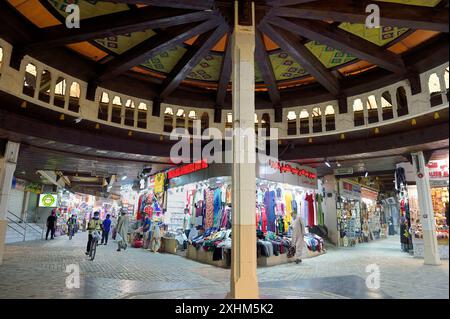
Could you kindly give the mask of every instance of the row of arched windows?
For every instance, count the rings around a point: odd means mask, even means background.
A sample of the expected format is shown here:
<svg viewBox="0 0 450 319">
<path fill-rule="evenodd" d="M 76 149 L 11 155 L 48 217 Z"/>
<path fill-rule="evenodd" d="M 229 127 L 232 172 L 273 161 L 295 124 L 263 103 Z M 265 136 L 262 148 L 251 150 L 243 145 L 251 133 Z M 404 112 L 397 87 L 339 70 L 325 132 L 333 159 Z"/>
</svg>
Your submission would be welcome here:
<svg viewBox="0 0 450 319">
<path fill-rule="evenodd" d="M 298 118 L 295 111 L 289 111 L 287 115 L 287 131 L 288 135 L 297 135 L 297 120 L 299 120 L 299 133 L 302 134 L 319 133 L 325 131 L 332 131 L 336 129 L 335 118 L 335 109 L 331 104 L 325 108 L 325 112 L 323 112 L 321 108 L 317 107 L 313 108 L 310 115 L 310 113 L 308 110 L 304 109 L 299 113 Z M 310 127 L 310 121 L 311 120 L 312 124 Z"/>
<path fill-rule="evenodd" d="M 441 81 L 437 73 L 431 74 L 428 83 L 428 87 L 430 95 L 430 103 L 431 107 L 435 107 L 444 103 L 442 93 L 445 93 L 448 102 L 449 100 L 449 67 L 444 69 L 443 77 L 443 83 Z M 443 85 L 445 86 L 445 92 L 442 88 Z"/>
<path fill-rule="evenodd" d="M 67 80 L 60 76 L 57 78 L 52 89 L 52 76 L 49 70 L 43 70 L 41 74 L 39 84 L 38 81 L 38 70 L 34 64 L 28 63 L 25 69 L 22 92 L 26 95 L 34 98 L 38 89 L 37 98 L 41 101 L 47 103 L 51 103 L 51 92 L 53 88 L 53 104 L 58 107 L 65 108 L 67 103 L 67 110 L 78 113 L 80 108 L 79 101 L 80 103 L 81 89 L 78 82 L 72 82 L 70 85 L 69 91 L 67 92 Z M 69 94 L 66 99 L 67 93 Z"/>
<path fill-rule="evenodd" d="M 118 124 L 145 129 L 147 128 L 147 124 L 148 108 L 146 103 L 141 102 L 137 107 L 134 101 L 130 99 L 124 101 L 121 97 L 117 96 L 110 98 L 109 93 L 103 92 L 100 100 L 98 112 L 98 119 Z"/>
<path fill-rule="evenodd" d="M 207 112 L 203 112 L 199 118 L 196 111 L 190 111 L 187 115 L 184 109 L 177 109 L 176 115 L 171 107 L 166 107 L 164 114 L 164 126 L 163 131 L 170 134 L 173 130 L 175 128 L 187 128 L 190 134 L 194 134 L 194 121 L 200 120 L 201 124 L 201 131 L 202 135 L 206 129 L 210 127 L 209 122 L 209 115 Z M 174 119 L 175 121 L 175 127 L 174 126 Z"/>
</svg>

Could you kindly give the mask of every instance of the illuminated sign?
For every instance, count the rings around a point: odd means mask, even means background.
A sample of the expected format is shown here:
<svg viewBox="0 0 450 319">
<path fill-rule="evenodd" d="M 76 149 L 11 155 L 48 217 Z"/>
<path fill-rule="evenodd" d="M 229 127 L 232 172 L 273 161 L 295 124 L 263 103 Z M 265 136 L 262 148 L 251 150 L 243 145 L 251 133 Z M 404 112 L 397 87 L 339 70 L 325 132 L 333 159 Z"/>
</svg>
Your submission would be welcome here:
<svg viewBox="0 0 450 319">
<path fill-rule="evenodd" d="M 269 165 L 274 169 L 280 171 L 280 173 L 290 173 L 294 175 L 303 176 L 304 176 L 309 179 L 315 179 L 317 178 L 317 174 L 311 172 L 303 168 L 296 168 L 289 164 L 284 164 L 280 162 L 271 160 L 269 160 Z"/>
<path fill-rule="evenodd" d="M 41 194 L 39 198 L 39 207 L 43 207 L 52 208 L 57 207 L 57 198 L 58 198 L 56 194 Z"/>
<path fill-rule="evenodd" d="M 168 179 L 172 179 L 178 177 L 190 174 L 204 169 L 208 168 L 208 164 L 205 160 L 186 165 L 172 170 L 167 173 Z"/>
</svg>

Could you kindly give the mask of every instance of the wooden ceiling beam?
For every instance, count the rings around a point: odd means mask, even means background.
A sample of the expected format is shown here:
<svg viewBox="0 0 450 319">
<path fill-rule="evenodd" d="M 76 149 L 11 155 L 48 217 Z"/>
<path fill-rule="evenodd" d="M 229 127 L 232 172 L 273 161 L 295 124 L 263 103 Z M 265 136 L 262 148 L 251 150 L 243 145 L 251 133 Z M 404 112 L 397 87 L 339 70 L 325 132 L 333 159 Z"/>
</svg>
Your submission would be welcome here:
<svg viewBox="0 0 450 319">
<path fill-rule="evenodd" d="M 278 89 L 277 83 L 270 58 L 265 47 L 263 37 L 261 33 L 257 29 L 256 34 L 256 39 L 255 58 L 261 72 L 263 79 L 268 90 L 268 93 L 275 109 L 281 107 L 281 98 L 280 93 Z"/>
<path fill-rule="evenodd" d="M 41 30 L 36 34 L 34 42 L 24 45 L 31 50 L 59 46 L 86 41 L 94 39 L 102 39 L 111 36 L 153 29 L 166 28 L 210 19 L 212 15 L 212 11 L 205 11 L 195 12 L 177 9 L 165 10 L 156 10 L 152 7 L 147 7 L 139 9 L 124 11 L 107 15 L 86 19 L 81 21 L 81 28 L 68 29 L 64 24 L 45 28 Z"/>
<path fill-rule="evenodd" d="M 124 73 L 134 67 L 158 54 L 183 43 L 184 42 L 195 36 L 206 32 L 218 26 L 223 21 L 216 16 L 216 17 L 199 24 L 190 26 L 178 26 L 173 29 L 162 32 L 156 35 L 133 48 L 129 50 L 120 56 L 109 62 L 105 65 L 96 82 L 99 83 L 107 81 L 115 77 L 120 74 Z"/>
<path fill-rule="evenodd" d="M 320 21 L 312 21 L 300 19 L 286 19 L 279 17 L 270 17 L 269 22 L 293 33 L 321 43 L 327 45 L 343 52 L 351 54 L 358 58 L 375 64 L 383 68 L 392 72 L 401 74 L 405 72 L 405 64 L 400 56 L 390 51 L 380 47 L 373 43 L 350 33 Z"/>
<path fill-rule="evenodd" d="M 210 31 L 201 35 L 194 43 L 191 47 L 188 52 L 186 52 L 162 84 L 162 88 L 160 96 L 162 100 L 171 94 L 175 90 L 191 71 L 208 53 L 229 30 L 229 27 L 227 23 L 221 23 L 214 31 Z"/>
<path fill-rule="evenodd" d="M 187 9 L 202 10 L 206 10 L 212 8 L 214 4 L 214 0 L 156 0 L 103 0 L 103 1 L 116 3 L 127 4 L 142 4 L 152 6 Z"/>
<path fill-rule="evenodd" d="M 286 51 L 303 67 L 323 86 L 336 97 L 340 94 L 340 85 L 338 80 L 333 75 L 316 57 L 316 56 L 303 45 L 300 42 L 295 36 L 282 29 L 269 25 L 267 21 L 263 21 L 258 28 L 268 36 L 284 50 Z"/>
<path fill-rule="evenodd" d="M 368 15 L 365 10 L 369 4 L 373 4 L 373 1 L 363 0 L 358 1 L 348 0 L 322 0 L 290 7 L 275 7 L 273 10 L 276 15 L 286 17 L 306 19 L 355 23 L 365 23 Z M 421 6 L 416 6 L 376 1 L 381 13 L 381 25 L 386 26 L 435 31 L 444 32 L 449 32 L 449 10 L 446 8 L 439 8 L 439 9 Z"/>
<path fill-rule="evenodd" d="M 232 70 L 232 34 L 230 31 L 228 34 L 226 47 L 224 57 L 222 61 L 222 65 L 218 84 L 216 97 L 215 110 L 220 110 L 221 111 L 225 103 L 227 92 L 228 86 L 230 82 Z M 215 120 L 216 123 L 220 123 L 222 119 L 219 119 L 219 113 L 216 111 Z"/>
<path fill-rule="evenodd" d="M 269 0 L 271 1 L 267 1 L 267 4 L 271 6 L 289 6 L 307 3 L 313 2 L 319 0 Z"/>
</svg>

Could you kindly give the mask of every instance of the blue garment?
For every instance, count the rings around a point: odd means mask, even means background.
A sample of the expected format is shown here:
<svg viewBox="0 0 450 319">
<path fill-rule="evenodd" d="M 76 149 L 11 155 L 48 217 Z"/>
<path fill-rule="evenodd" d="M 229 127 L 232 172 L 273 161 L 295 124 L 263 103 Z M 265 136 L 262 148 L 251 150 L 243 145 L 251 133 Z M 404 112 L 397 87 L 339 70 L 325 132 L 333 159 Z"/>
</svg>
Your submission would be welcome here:
<svg viewBox="0 0 450 319">
<path fill-rule="evenodd" d="M 145 219 L 143 226 L 144 231 L 146 231 L 150 230 L 151 226 L 151 221 L 148 217 L 148 219 Z"/>
<path fill-rule="evenodd" d="M 294 198 L 292 201 L 292 211 L 295 213 L 299 212 L 298 211 L 298 207 L 297 202 Z"/>
<path fill-rule="evenodd" d="M 275 204 L 276 206 L 275 198 L 276 196 L 275 191 L 269 191 L 271 192 L 266 192 L 265 199 L 266 212 L 267 216 L 268 226 L 268 231 L 274 232 L 275 234 L 276 230 L 276 223 Z"/>
<path fill-rule="evenodd" d="M 105 232 L 109 232 L 111 228 L 111 219 L 108 218 L 104 220 L 103 223 L 103 229 Z"/>
<path fill-rule="evenodd" d="M 217 188 L 214 192 L 214 223 L 214 227 L 220 227 L 220 213 L 222 205 L 222 202 L 221 197 L 222 193 L 220 188 Z"/>
</svg>

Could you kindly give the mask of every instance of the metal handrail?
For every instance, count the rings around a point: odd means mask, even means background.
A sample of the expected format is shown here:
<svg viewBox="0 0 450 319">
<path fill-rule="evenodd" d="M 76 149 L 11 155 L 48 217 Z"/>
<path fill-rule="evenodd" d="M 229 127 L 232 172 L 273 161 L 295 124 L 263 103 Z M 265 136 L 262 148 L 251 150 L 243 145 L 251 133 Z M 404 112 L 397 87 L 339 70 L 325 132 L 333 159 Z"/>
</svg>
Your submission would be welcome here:
<svg viewBox="0 0 450 319">
<path fill-rule="evenodd" d="M 23 233 L 20 232 L 20 231 L 8 224 L 8 228 L 9 227 L 18 233 L 23 237 L 23 241 L 26 241 L 27 229 L 28 228 L 30 228 L 37 233 L 39 233 L 42 240 L 44 232 L 43 228 L 40 230 L 38 230 L 32 226 L 28 224 L 25 220 L 20 217 L 9 211 L 8 212 L 8 213 L 17 218 L 18 221 L 15 220 L 7 216 L 7 220 L 13 223 L 23 229 Z M 25 226 L 21 225 L 22 222 Z"/>
</svg>

